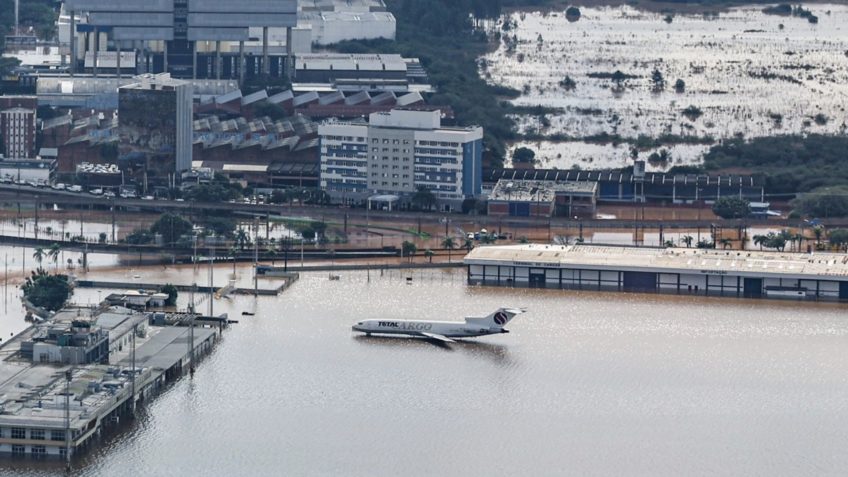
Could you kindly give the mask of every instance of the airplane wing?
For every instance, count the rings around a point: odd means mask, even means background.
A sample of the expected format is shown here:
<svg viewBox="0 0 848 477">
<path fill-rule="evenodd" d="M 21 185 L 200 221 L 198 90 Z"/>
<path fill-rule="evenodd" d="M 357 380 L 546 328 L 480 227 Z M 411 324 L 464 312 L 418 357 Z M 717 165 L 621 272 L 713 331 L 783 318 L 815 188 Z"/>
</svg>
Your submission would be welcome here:
<svg viewBox="0 0 848 477">
<path fill-rule="evenodd" d="M 455 341 L 445 336 L 438 334 L 426 332 L 420 332 L 419 334 L 424 337 L 432 339 L 446 343 L 455 343 Z"/>
</svg>

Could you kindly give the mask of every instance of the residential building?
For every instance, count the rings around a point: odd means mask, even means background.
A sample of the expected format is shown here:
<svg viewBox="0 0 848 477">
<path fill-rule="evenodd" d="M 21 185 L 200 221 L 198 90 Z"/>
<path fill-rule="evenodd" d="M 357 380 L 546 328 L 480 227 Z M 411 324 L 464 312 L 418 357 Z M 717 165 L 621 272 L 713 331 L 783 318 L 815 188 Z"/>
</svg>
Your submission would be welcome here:
<svg viewBox="0 0 848 477">
<path fill-rule="evenodd" d="M 319 127 L 321 158 L 321 187 L 334 198 L 347 202 L 363 202 L 371 195 L 396 195 L 407 200 L 421 187 L 426 188 L 448 208 L 455 206 L 464 199 L 480 195 L 482 186 L 482 143 L 483 131 L 481 127 L 451 128 L 441 126 L 441 112 L 437 109 L 399 109 L 369 114 L 369 122 L 327 122 Z"/>
<path fill-rule="evenodd" d="M 36 125 L 36 110 L 34 109 L 19 107 L 15 107 L 0 111 L 0 129 L 2 138 L 3 148 L 2 152 L 5 157 L 19 159 L 32 157 L 35 149 Z"/>
</svg>

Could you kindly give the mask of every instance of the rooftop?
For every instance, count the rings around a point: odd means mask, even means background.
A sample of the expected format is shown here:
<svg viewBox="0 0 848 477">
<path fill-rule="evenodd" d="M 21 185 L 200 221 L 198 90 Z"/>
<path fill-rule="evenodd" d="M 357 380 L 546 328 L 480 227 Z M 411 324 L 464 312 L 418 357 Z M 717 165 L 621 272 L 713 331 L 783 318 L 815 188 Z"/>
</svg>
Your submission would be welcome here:
<svg viewBox="0 0 848 477">
<path fill-rule="evenodd" d="M 506 200 L 516 202 L 550 202 L 554 200 L 557 193 L 564 194 L 580 194 L 591 195 L 595 193 L 598 187 L 596 182 L 561 182 L 545 181 L 513 180 L 500 179 L 489 196 L 490 200 Z"/>
<path fill-rule="evenodd" d="M 566 245 L 524 244 L 512 245 L 481 246 L 472 250 L 465 258 L 466 263 L 528 264 L 556 268 L 582 267 L 588 269 L 614 269 L 631 268 L 641 271 L 679 273 L 690 273 L 771 276 L 806 278 L 848 277 L 848 254 L 818 253 L 810 254 L 796 253 L 683 248 L 657 248 L 590 245 Z"/>
</svg>

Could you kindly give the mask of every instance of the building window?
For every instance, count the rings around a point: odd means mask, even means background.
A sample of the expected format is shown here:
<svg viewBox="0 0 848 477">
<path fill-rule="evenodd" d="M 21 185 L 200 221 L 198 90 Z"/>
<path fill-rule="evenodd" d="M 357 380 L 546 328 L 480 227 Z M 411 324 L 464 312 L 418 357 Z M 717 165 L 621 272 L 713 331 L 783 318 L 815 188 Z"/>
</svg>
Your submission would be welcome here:
<svg viewBox="0 0 848 477">
<path fill-rule="evenodd" d="M 54 441 L 64 441 L 65 439 L 65 431 L 61 430 L 52 430 L 51 433 L 51 440 Z"/>
<path fill-rule="evenodd" d="M 30 439 L 33 440 L 44 440 L 45 438 L 45 430 L 41 429 L 32 429 L 30 432 Z"/>
<path fill-rule="evenodd" d="M 43 445 L 34 445 L 32 446 L 31 447 L 31 454 L 32 456 L 37 458 L 44 457 L 46 454 L 46 447 Z"/>
<path fill-rule="evenodd" d="M 26 437 L 26 429 L 24 428 L 12 428 L 11 433 L 11 438 L 14 439 L 25 439 Z"/>
<path fill-rule="evenodd" d="M 12 454 L 17 456 L 24 455 L 25 453 L 25 447 L 22 445 L 12 445 Z"/>
</svg>

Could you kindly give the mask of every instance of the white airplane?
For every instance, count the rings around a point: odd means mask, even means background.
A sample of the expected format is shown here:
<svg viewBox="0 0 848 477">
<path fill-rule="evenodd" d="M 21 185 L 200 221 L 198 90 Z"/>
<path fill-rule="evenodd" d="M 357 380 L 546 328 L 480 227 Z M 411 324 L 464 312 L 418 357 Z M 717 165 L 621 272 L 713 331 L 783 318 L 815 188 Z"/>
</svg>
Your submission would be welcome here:
<svg viewBox="0 0 848 477">
<path fill-rule="evenodd" d="M 360 321 L 351 327 L 353 331 L 363 332 L 367 335 L 376 334 L 399 334 L 426 338 L 447 343 L 453 343 L 452 338 L 461 338 L 482 336 L 493 334 L 508 333 L 504 326 L 517 315 L 524 313 L 527 309 L 519 308 L 500 308 L 494 312 L 484 317 L 466 317 L 464 322 L 427 321 L 415 320 L 399 320 L 381 319 Z"/>
</svg>

